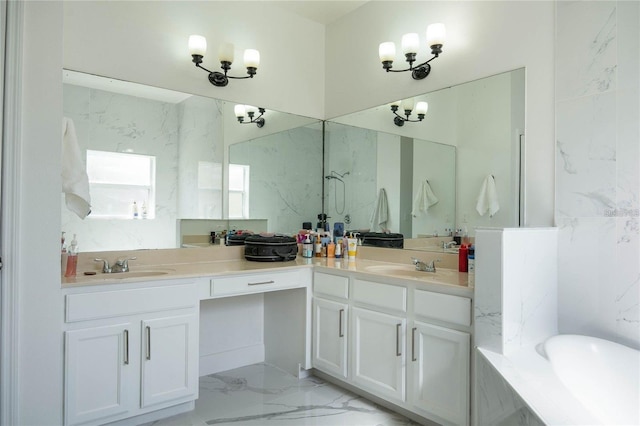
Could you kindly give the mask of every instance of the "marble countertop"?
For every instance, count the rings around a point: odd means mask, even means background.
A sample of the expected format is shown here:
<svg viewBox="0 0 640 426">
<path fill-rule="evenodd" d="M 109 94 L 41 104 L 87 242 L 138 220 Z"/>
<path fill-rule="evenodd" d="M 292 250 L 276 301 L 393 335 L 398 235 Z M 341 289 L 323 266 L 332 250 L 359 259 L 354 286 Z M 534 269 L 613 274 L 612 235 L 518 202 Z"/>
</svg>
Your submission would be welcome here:
<svg viewBox="0 0 640 426">
<path fill-rule="evenodd" d="M 136 261 L 129 261 L 130 272 L 106 274 L 101 272 L 101 263 L 95 262 L 94 258 L 108 258 L 102 253 L 82 253 L 79 259 L 76 277 L 62 277 L 62 288 L 73 288 L 83 286 L 132 283 L 137 282 L 234 275 L 241 273 L 254 273 L 262 271 L 284 270 L 303 267 L 315 268 L 340 274 L 355 273 L 370 277 L 381 276 L 397 281 L 402 280 L 429 286 L 439 286 L 457 289 L 456 293 L 472 294 L 473 289 L 468 286 L 468 274 L 445 268 L 437 268 L 436 273 L 416 271 L 414 266 L 408 262 L 403 263 L 387 262 L 363 258 L 357 258 L 352 261 L 330 258 L 303 258 L 299 256 L 294 260 L 283 262 L 264 262 L 248 261 L 243 258 L 241 250 L 234 248 L 216 252 L 214 256 L 202 257 L 202 249 L 192 249 L 193 256 L 186 256 L 190 249 L 182 249 L 178 256 L 173 256 L 163 250 L 140 251 L 115 257 L 137 257 Z"/>
</svg>

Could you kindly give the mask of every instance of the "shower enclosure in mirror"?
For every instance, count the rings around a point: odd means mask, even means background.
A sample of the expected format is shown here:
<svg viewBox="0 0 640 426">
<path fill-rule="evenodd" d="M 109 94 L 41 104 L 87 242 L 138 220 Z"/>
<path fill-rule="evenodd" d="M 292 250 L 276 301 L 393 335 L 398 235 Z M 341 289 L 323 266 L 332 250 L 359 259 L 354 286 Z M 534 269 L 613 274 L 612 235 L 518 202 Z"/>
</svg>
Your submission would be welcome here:
<svg viewBox="0 0 640 426">
<path fill-rule="evenodd" d="M 394 124 L 394 116 L 388 104 L 333 119 L 327 124 L 325 177 L 335 173 L 341 180 L 330 179 L 325 188 L 327 214 L 335 221 L 346 221 L 351 229 L 368 229 L 379 231 L 371 220 L 381 188 L 387 193 L 388 216 L 387 227 L 391 232 L 399 232 L 409 238 L 448 233 L 449 229 L 467 227 L 472 236 L 475 227 L 513 227 L 521 224 L 520 212 L 523 201 L 520 189 L 521 161 L 524 126 L 524 68 L 414 97 L 415 102 L 426 101 L 429 106 L 425 119 L 420 122 L 407 122 L 401 127 Z M 494 176 L 498 210 L 492 215 L 478 212 L 478 199 L 487 176 Z M 432 195 L 426 209 L 419 208 L 419 196 L 427 181 Z"/>
<path fill-rule="evenodd" d="M 79 147 L 84 156 L 89 153 L 88 169 L 92 200 L 92 214 L 82 221 L 62 205 L 62 229 L 69 236 L 77 233 L 81 251 L 171 248 L 180 246 L 179 224 L 189 218 L 189 227 L 197 227 L 201 232 L 243 227 L 241 220 L 260 219 L 264 230 L 295 232 L 302 223 L 321 212 L 321 161 L 310 163 L 289 160 L 298 149 L 321 159 L 322 136 L 317 127 L 305 128 L 319 120 L 267 110 L 265 115 L 266 125 L 260 129 L 253 125 L 239 125 L 233 111 L 234 103 L 65 70 L 63 74 L 63 113 L 75 123 Z M 237 152 L 229 163 L 228 152 Z M 237 180 L 239 170 L 246 181 Z M 305 208 L 314 213 L 307 218 Z"/>
</svg>

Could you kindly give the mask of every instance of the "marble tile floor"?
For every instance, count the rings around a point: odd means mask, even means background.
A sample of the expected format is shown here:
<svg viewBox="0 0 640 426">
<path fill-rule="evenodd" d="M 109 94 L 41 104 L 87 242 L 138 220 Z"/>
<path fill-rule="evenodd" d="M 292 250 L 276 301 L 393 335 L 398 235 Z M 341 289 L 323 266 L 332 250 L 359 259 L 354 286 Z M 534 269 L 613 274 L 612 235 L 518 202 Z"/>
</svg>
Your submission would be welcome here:
<svg viewBox="0 0 640 426">
<path fill-rule="evenodd" d="M 418 425 L 409 419 L 339 387 L 313 376 L 308 378 L 299 380 L 293 376 L 267 364 L 256 364 L 224 372 L 201 377 L 200 382 L 199 397 L 193 411 L 145 424 L 147 426 L 263 425 L 292 426 L 337 426 L 341 425 L 382 426 Z"/>
</svg>

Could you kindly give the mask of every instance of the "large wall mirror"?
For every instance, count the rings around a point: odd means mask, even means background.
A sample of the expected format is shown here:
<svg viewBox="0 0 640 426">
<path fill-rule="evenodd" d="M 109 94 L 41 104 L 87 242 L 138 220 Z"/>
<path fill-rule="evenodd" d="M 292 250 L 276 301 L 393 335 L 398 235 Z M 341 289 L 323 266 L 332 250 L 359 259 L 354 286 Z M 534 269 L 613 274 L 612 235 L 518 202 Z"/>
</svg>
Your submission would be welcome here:
<svg viewBox="0 0 640 426">
<path fill-rule="evenodd" d="M 387 230 L 398 232 L 409 238 L 446 234 L 449 229 L 467 228 L 472 236 L 476 227 L 518 227 L 522 221 L 521 170 L 524 137 L 525 77 L 523 68 L 415 97 L 413 102 L 426 101 L 429 105 L 424 121 L 396 125 L 390 105 L 384 105 L 333 119 L 327 123 L 325 177 L 329 184 L 325 186 L 326 213 L 335 221 L 344 221 L 348 229 L 367 229 L 380 232 L 378 224 L 371 222 L 381 188 L 386 191 L 388 210 Z M 492 215 L 478 212 L 477 203 L 485 180 L 490 176 L 494 179 L 499 210 Z M 427 182 L 429 187 L 429 202 L 422 204 L 420 194 Z M 416 119 L 415 113 L 409 118 Z"/>
<path fill-rule="evenodd" d="M 80 151 L 85 155 L 91 186 L 92 212 L 84 221 L 68 210 L 62 201 L 62 228 L 68 238 L 77 233 L 81 251 L 172 248 L 181 246 L 180 225 L 184 220 L 192 226 L 196 223 L 200 232 L 244 227 L 242 220 L 252 219 L 262 222 L 260 230 L 293 233 L 322 211 L 322 131 L 317 119 L 266 110 L 264 127 L 259 128 L 254 124 L 240 124 L 234 113 L 234 103 L 66 70 L 63 74 L 63 113 L 74 122 Z"/>
</svg>

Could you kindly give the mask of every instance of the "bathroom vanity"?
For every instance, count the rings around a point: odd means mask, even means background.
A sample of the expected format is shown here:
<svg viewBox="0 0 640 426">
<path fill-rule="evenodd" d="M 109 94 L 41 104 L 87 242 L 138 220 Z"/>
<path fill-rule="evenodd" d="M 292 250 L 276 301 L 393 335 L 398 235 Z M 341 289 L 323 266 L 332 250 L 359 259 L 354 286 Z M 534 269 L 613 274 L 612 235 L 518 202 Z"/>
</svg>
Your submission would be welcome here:
<svg viewBox="0 0 640 426">
<path fill-rule="evenodd" d="M 443 269 L 434 274 L 412 271 L 412 266 L 362 259 L 351 262 L 329 259 L 299 259 L 289 262 L 265 263 L 244 261 L 236 248 L 211 248 L 232 255 L 222 261 L 173 259 L 177 263 L 152 263 L 166 251 L 152 251 L 145 260 L 145 253 L 138 252 L 139 264 L 131 266 L 131 275 L 99 274 L 63 280 L 65 353 L 64 360 L 64 424 L 102 424 L 110 422 L 140 423 L 191 410 L 198 395 L 199 376 L 264 361 L 299 377 L 314 373 L 403 412 L 444 424 L 469 424 L 469 385 L 472 291 L 466 284 L 466 275 Z M 79 273 L 96 265 L 81 259 Z M 210 249 L 193 249 L 191 256 L 204 256 Z"/>
</svg>

